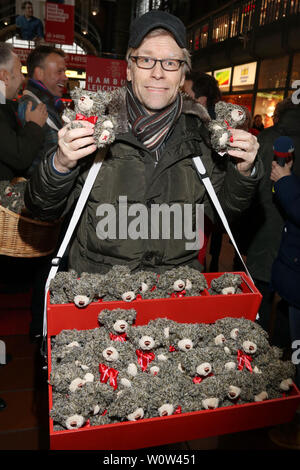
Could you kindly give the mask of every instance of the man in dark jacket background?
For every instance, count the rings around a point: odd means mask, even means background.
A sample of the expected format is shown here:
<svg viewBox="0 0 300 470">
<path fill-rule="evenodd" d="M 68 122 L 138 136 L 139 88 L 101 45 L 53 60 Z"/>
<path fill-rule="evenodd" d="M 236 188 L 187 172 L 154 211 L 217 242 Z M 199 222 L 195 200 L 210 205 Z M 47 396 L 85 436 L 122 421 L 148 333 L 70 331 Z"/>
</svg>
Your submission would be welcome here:
<svg viewBox="0 0 300 470">
<path fill-rule="evenodd" d="M 3 101 L 0 105 L 0 122 L 1 134 L 0 157 L 0 180 L 10 180 L 16 176 L 23 176 L 42 146 L 44 141 L 44 135 L 43 126 L 47 118 L 47 113 L 46 106 L 40 103 L 34 111 L 31 104 L 26 104 L 24 112 L 24 127 L 21 126 L 17 118 L 17 104 L 15 100 L 24 82 L 24 77 L 21 72 L 21 64 L 19 59 L 9 44 L 4 43 L 0 43 L 0 79 L 4 85 L 5 94 Z"/>
<path fill-rule="evenodd" d="M 129 205 L 138 204 L 147 209 L 163 204 L 169 207 L 175 202 L 181 209 L 185 203 L 192 205 L 204 204 L 206 214 L 214 220 L 215 211 L 194 167 L 192 156 L 200 155 L 226 213 L 230 217 L 240 213 L 248 206 L 263 172 L 261 162 L 256 159 L 258 147 L 256 138 L 243 130 L 232 130 L 233 145 L 241 150 L 230 150 L 226 160 L 226 171 L 219 169 L 217 158 L 205 142 L 207 134 L 203 119 L 209 119 L 207 112 L 201 105 L 191 100 L 183 100 L 180 91 L 190 64 L 189 54 L 186 48 L 186 31 L 181 21 L 172 15 L 158 10 L 153 10 L 133 21 L 127 55 L 127 87 L 122 90 L 119 107 L 124 129 L 110 146 L 81 217 L 69 254 L 69 266 L 79 272 L 107 272 L 114 264 L 126 264 L 131 269 L 154 269 L 159 272 L 184 264 L 200 268 L 197 258 L 199 249 L 186 250 L 186 237 L 176 238 L 172 235 L 166 240 L 159 231 L 159 237 L 121 237 L 101 238 L 99 229 L 99 207 L 104 204 L 114 209 L 120 210 L 121 198 L 127 197 Z M 45 220 L 50 220 L 63 215 L 78 197 L 93 159 L 87 157 L 97 150 L 93 137 L 94 125 L 83 120 L 84 127 L 72 129 L 67 125 L 58 132 L 58 148 L 49 156 L 44 158 L 31 179 L 26 196 L 27 208 Z M 117 226 L 127 233 L 131 219 L 124 220 L 117 217 Z M 153 227 L 147 218 L 147 227 Z M 231 156 L 239 160 L 231 162 Z M 193 224 L 196 219 L 193 211 Z"/>
</svg>

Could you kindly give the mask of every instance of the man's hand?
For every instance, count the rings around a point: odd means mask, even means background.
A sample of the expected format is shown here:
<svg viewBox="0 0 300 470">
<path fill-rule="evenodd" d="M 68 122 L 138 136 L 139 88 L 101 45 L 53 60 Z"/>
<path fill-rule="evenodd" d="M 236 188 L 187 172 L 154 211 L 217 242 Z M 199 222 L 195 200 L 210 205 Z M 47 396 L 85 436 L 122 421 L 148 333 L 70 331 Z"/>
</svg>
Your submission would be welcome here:
<svg viewBox="0 0 300 470">
<path fill-rule="evenodd" d="M 275 161 L 273 161 L 272 164 L 272 168 L 270 178 L 272 181 L 276 182 L 282 177 L 291 175 L 291 168 L 293 164 L 293 161 L 291 161 L 285 164 L 284 167 L 282 167 Z"/>
<path fill-rule="evenodd" d="M 54 158 L 54 165 L 57 170 L 62 173 L 66 173 L 77 165 L 78 160 L 94 152 L 98 148 L 95 144 L 93 136 L 94 132 L 94 125 L 87 121 L 81 121 L 82 127 L 71 129 L 69 123 L 58 132 L 58 148 Z"/>
<path fill-rule="evenodd" d="M 259 144 L 256 137 L 246 131 L 239 129 L 230 129 L 232 136 L 232 142 L 229 142 L 231 146 L 238 148 L 242 150 L 229 150 L 228 154 L 236 158 L 237 162 L 237 168 L 240 173 L 246 176 L 250 176 L 259 147 Z"/>
<path fill-rule="evenodd" d="M 47 108 L 45 104 L 41 103 L 38 104 L 34 110 L 32 110 L 32 103 L 33 102 L 29 101 L 26 108 L 25 114 L 25 118 L 26 122 L 32 121 L 39 125 L 41 127 L 43 127 L 47 119 L 48 115 Z"/>
</svg>

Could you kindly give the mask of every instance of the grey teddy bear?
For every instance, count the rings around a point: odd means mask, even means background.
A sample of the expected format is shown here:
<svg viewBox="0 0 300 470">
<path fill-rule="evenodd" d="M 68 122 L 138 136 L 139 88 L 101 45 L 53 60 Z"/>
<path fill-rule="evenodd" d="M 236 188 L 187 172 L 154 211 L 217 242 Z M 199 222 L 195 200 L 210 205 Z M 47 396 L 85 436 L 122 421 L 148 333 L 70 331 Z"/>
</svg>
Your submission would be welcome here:
<svg viewBox="0 0 300 470">
<path fill-rule="evenodd" d="M 241 293 L 243 291 L 239 288 L 242 282 L 242 279 L 240 275 L 231 273 L 224 273 L 224 274 L 212 280 L 209 291 L 210 295 L 220 295 L 220 294 L 224 295 Z"/>
<path fill-rule="evenodd" d="M 240 106 L 222 101 L 219 101 L 215 106 L 216 118 L 210 121 L 207 126 L 210 133 L 211 144 L 214 150 L 218 152 L 226 152 L 231 149 L 235 148 L 229 145 L 231 135 L 230 128 L 236 128 L 240 127 L 245 123 L 246 119 L 246 113 L 244 109 Z"/>
<path fill-rule="evenodd" d="M 25 207 L 24 198 L 24 194 L 27 182 L 25 181 L 21 181 L 14 183 L 14 184 L 6 180 L 2 180 L 4 181 L 0 181 L 0 205 L 13 212 L 20 215 Z"/>
<path fill-rule="evenodd" d="M 113 116 L 106 114 L 108 104 L 111 99 L 110 94 L 106 92 L 92 92 L 75 87 L 71 92 L 71 96 L 73 100 L 75 107 L 74 111 L 68 108 L 64 112 L 62 117 L 65 123 L 70 123 L 71 128 L 82 127 L 81 121 L 90 119 L 93 124 L 95 124 L 94 137 L 96 144 L 99 148 L 112 143 L 115 139 L 114 125 L 115 119 Z"/>
<path fill-rule="evenodd" d="M 98 316 L 98 321 L 101 326 L 106 330 L 111 339 L 118 341 L 127 341 L 131 331 L 132 326 L 135 321 L 137 312 L 133 309 L 112 309 L 114 310 L 102 309 Z"/>
<path fill-rule="evenodd" d="M 207 283 L 205 277 L 201 272 L 183 265 L 182 267 L 173 268 L 159 275 L 156 288 L 152 293 L 154 298 L 162 298 L 176 295 L 180 297 L 187 295 L 199 295 L 203 290 L 207 288 Z"/>
</svg>

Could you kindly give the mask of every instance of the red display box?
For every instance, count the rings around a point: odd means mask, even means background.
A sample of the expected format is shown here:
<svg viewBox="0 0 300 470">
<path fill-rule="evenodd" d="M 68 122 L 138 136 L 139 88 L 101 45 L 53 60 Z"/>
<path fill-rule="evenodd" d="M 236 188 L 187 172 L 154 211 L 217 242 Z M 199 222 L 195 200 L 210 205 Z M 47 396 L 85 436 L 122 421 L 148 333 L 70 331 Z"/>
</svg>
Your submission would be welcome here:
<svg viewBox="0 0 300 470">
<path fill-rule="evenodd" d="M 160 418 L 144 419 L 138 422 L 126 422 L 97 426 L 86 425 L 78 430 L 54 431 L 52 422 L 50 418 L 50 449 L 55 450 L 121 450 L 138 449 L 185 441 L 258 428 L 291 421 L 300 402 L 300 393 L 295 384 L 288 396 L 263 402 L 223 407 L 212 410 L 205 410 Z M 261 295 L 245 272 L 239 272 L 242 278 L 242 294 L 211 296 L 206 289 L 201 296 L 150 300 L 136 300 L 132 302 L 94 302 L 84 309 L 79 309 L 71 304 L 51 305 L 48 296 L 47 315 L 48 341 L 48 376 L 51 372 L 51 336 L 57 335 L 62 329 L 71 329 L 84 330 L 98 327 L 98 315 L 102 309 L 133 308 L 137 311 L 136 325 L 147 324 L 150 319 L 166 317 L 181 323 L 211 323 L 226 316 L 247 318 L 254 321 L 261 301 Z M 212 279 L 218 277 L 223 273 L 204 273 L 209 286 Z M 49 384 L 49 409 L 52 409 L 52 388 Z"/>
</svg>

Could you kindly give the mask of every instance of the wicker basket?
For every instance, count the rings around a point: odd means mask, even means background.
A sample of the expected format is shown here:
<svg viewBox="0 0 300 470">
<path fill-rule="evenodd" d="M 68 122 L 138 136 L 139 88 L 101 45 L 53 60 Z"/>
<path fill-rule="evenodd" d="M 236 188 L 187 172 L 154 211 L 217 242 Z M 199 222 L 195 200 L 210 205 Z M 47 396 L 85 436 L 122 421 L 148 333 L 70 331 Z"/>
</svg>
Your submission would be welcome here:
<svg viewBox="0 0 300 470">
<path fill-rule="evenodd" d="M 0 207 L 0 254 L 13 257 L 29 258 L 45 256 L 52 253 L 56 247 L 60 229 L 60 222 L 51 223 L 38 221 L 15 213 L 1 206 Z"/>
<path fill-rule="evenodd" d="M 16 213 L 0 205 L 0 254 L 13 257 L 27 258 L 40 257 L 51 254 L 56 248 L 61 225 L 61 221 L 49 223 L 36 220 L 30 218 Z M 13 185 L 26 179 L 22 177 L 16 177 L 11 180 L 10 184 Z"/>
</svg>

